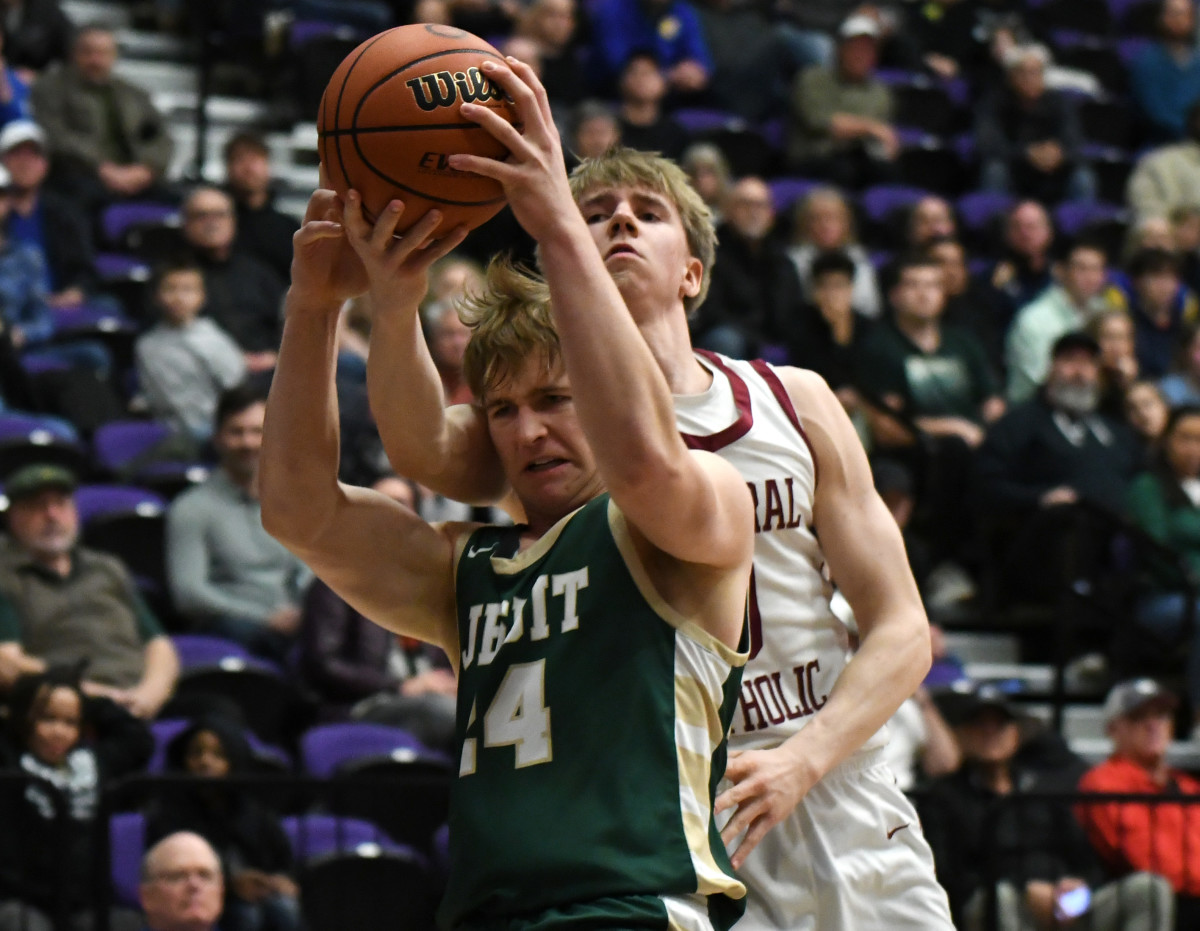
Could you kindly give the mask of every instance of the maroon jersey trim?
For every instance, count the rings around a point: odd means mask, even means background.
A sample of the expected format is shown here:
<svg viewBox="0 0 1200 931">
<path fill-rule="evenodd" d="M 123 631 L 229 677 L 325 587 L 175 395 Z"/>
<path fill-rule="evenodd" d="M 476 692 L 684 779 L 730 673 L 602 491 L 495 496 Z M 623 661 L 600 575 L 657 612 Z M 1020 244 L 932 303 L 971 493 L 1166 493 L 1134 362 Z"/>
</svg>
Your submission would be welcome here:
<svg viewBox="0 0 1200 931">
<path fill-rule="evenodd" d="M 753 426 L 753 415 L 749 390 L 744 381 L 715 354 L 705 350 L 695 350 L 728 378 L 739 417 L 727 427 L 713 434 L 700 436 L 681 432 L 681 437 L 689 449 L 715 452 L 735 442 L 745 436 Z"/>
<path fill-rule="evenodd" d="M 813 464 L 814 485 L 817 480 L 819 470 L 817 455 L 812 443 L 802 425 L 789 394 L 776 373 L 763 360 L 754 360 L 749 363 L 766 383 L 790 421 L 808 448 Z"/>
</svg>

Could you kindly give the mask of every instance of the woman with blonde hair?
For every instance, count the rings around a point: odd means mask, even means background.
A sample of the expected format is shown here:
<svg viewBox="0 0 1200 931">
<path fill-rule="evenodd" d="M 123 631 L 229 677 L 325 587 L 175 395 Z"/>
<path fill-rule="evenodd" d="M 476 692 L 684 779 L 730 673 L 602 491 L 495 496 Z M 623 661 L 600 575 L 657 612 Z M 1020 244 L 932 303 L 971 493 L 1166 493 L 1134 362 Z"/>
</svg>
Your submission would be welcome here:
<svg viewBox="0 0 1200 931">
<path fill-rule="evenodd" d="M 789 255 L 797 268 L 807 299 L 812 302 L 811 264 L 818 254 L 833 250 L 843 250 L 855 264 L 852 303 L 855 310 L 866 317 L 878 317 L 881 312 L 880 294 L 874 268 L 866 251 L 857 241 L 852 210 L 842 193 L 833 187 L 820 187 L 811 191 L 797 203 L 792 244 Z"/>
</svg>

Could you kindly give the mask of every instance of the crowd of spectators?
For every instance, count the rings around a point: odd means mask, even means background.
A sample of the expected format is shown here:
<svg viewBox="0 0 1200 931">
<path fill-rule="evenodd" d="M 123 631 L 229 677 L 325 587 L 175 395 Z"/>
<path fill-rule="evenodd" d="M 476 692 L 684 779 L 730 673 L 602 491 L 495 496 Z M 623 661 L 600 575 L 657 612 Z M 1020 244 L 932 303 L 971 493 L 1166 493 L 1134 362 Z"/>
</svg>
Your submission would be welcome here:
<svg viewBox="0 0 1200 931">
<path fill-rule="evenodd" d="M 335 25 L 357 37 L 406 21 L 448 22 L 478 33 L 540 72 L 572 163 L 619 143 L 669 154 L 685 167 L 720 227 L 710 293 L 691 321 L 698 346 L 817 370 L 834 388 L 871 455 L 878 489 L 902 528 L 915 574 L 934 621 L 971 625 L 989 594 L 1054 606 L 1082 556 L 1128 580 L 1119 609 L 1159 649 L 1152 658 L 1171 688 L 1149 679 L 1117 684 L 1103 710 L 1115 755 L 1093 771 L 1003 692 L 969 681 L 947 655 L 893 722 L 898 773 L 921 798 L 922 816 L 959 923 L 980 928 L 993 907 L 1010 928 L 1051 928 L 1059 895 L 1087 884 L 1095 928 L 1159 929 L 1184 924 L 1200 888 L 1180 853 L 1199 840 L 1200 808 L 1184 804 L 1163 820 L 1123 805 L 1048 803 L 1045 790 L 1197 795 L 1200 785 L 1164 761 L 1174 727 L 1187 735 L 1200 712 L 1200 640 L 1192 623 L 1200 532 L 1200 60 L 1194 0 L 1141 3 L 997 0 L 614 0 L 475 3 L 471 0 L 295 0 L 214 11 L 218 62 L 246 49 L 264 74 L 311 67 L 304 45 L 274 42 L 281 22 Z M 270 807 L 211 782 L 246 771 L 254 754 L 245 718 L 226 703 L 172 700 L 182 669 L 175 634 L 219 635 L 291 682 L 309 703 L 309 722 L 358 721 L 403 728 L 436 752 L 452 749 L 454 677 L 444 654 L 377 629 L 263 532 L 257 498 L 258 451 L 298 218 L 280 209 L 267 125 L 230 136 L 221 177 L 185 181 L 170 174 L 176 140 L 150 89 L 120 76 L 118 35 L 104 26 L 72 24 L 54 0 L 0 0 L 0 403 L 85 449 L 110 421 L 157 421 L 167 435 L 137 460 L 204 463 L 208 478 L 167 494 L 161 588 L 114 554 L 87 545 L 81 485 L 115 477 L 92 465 L 34 461 L 3 476 L 8 526 L 0 550 L 0 685 L 10 704 L 0 763 L 55 784 L 70 801 L 72 863 L 94 856 L 96 796 L 108 780 L 145 770 L 154 748 L 149 725 L 173 715 L 190 721 L 165 749 L 165 770 L 196 777 L 195 793 L 150 807 L 140 897 L 148 927 L 255 928 L 296 928 L 298 865 Z M 365 398 L 370 309 L 355 302 L 343 314 L 338 365 L 345 480 L 376 487 L 431 519 L 467 519 L 477 512 L 391 474 Z M 469 401 L 455 299 L 480 281 L 481 264 L 501 247 L 532 258 L 532 245 L 504 212 L 436 267 L 422 320 L 448 403 Z M 42 843 L 24 864 L 7 830 L 0 841 L 0 927 L 49 927 L 52 850 Z M 110 230 L 115 207 L 155 203 L 177 212 L 178 223 L 153 226 L 136 242 Z M 196 24 L 193 5 L 160 0 L 135 7 L 142 20 L 187 38 Z M 0 802 L 25 837 L 51 814 L 34 793 Z M 152 271 L 139 289 L 97 257 L 115 250 Z M 995 807 L 1032 795 L 1008 837 L 993 836 Z M 69 912 L 89 909 L 89 885 L 69 886 Z M 1141 539 L 1174 557 L 1147 570 Z M 138 927 L 136 915 L 116 907 L 110 925 Z M 261 80 L 268 98 L 294 88 Z"/>
</svg>

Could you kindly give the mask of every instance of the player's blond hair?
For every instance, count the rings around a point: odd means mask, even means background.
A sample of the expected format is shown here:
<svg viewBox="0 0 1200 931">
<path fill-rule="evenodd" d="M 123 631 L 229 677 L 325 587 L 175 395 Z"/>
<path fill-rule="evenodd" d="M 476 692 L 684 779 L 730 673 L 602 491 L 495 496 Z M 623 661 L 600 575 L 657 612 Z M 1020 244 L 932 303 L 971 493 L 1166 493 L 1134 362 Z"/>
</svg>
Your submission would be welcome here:
<svg viewBox="0 0 1200 931">
<path fill-rule="evenodd" d="M 700 261 L 703 269 L 700 288 L 696 296 L 684 298 L 684 305 L 690 317 L 702 303 L 708 292 L 715 255 L 717 239 L 711 210 L 692 185 L 686 173 L 672 161 L 658 154 L 617 146 L 598 157 L 584 160 L 570 175 L 571 189 L 577 203 L 596 190 L 620 186 L 645 188 L 667 197 L 678 211 L 692 257 Z"/>
<path fill-rule="evenodd" d="M 499 256 L 491 261 L 486 270 L 482 291 L 468 294 L 458 305 L 459 318 L 472 332 L 463 355 L 463 376 L 475 397 L 481 400 L 503 380 L 515 374 L 531 356 L 541 355 L 548 371 L 556 364 L 561 354 L 559 337 L 551 316 L 549 287 L 544 279 L 524 267 L 516 265 L 508 256 Z"/>
</svg>

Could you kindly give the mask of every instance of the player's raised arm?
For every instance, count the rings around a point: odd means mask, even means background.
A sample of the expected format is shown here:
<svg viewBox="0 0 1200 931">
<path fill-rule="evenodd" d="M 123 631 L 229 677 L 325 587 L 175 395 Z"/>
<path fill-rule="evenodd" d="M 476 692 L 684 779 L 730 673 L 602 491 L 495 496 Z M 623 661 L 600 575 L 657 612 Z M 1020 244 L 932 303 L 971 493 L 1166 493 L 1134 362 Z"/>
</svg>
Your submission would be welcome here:
<svg viewBox="0 0 1200 931">
<path fill-rule="evenodd" d="M 652 544 L 680 560 L 724 569 L 747 562 L 752 546 L 753 508 L 746 486 L 734 469 L 717 457 L 689 453 L 679 435 L 667 382 L 632 318 L 572 196 L 545 90 L 529 67 L 511 58 L 504 64 L 485 62 L 486 76 L 510 93 L 523 127 L 523 134 L 482 106 L 463 104 L 461 113 L 487 129 L 510 150 L 504 162 L 466 155 L 452 155 L 452 166 L 492 177 L 502 183 L 515 216 L 538 243 L 541 266 L 550 288 L 551 307 L 575 397 L 575 406 L 609 493 L 631 522 Z M 682 234 L 660 252 L 630 250 L 629 262 L 672 262 L 678 296 L 699 290 L 702 268 L 689 254 Z M 664 228 L 671 222 L 671 205 L 659 205 Z"/>
<path fill-rule="evenodd" d="M 382 494 L 338 483 L 339 424 L 335 386 L 337 318 L 343 301 L 365 288 L 364 270 L 346 240 L 332 192 L 318 190 L 311 200 L 305 222 L 295 237 L 292 282 L 286 301 L 284 334 L 268 401 L 260 477 L 263 525 L 359 611 L 385 627 L 443 646 L 451 657 L 457 656 L 452 583 L 453 529 L 437 529 Z M 397 264 L 396 281 L 409 288 L 423 290 L 427 267 L 461 235 L 429 249 L 420 248 L 438 221 L 432 213 L 414 226 Z"/>
<path fill-rule="evenodd" d="M 768 830 L 788 815 L 812 786 L 877 732 L 922 682 L 931 664 L 929 625 L 909 564 L 899 529 L 874 487 L 866 454 L 839 400 L 817 374 L 787 367 L 778 372 L 805 427 L 819 472 L 814 503 L 814 531 L 820 541 L 832 577 L 853 609 L 860 633 L 860 646 L 831 691 L 825 704 L 806 726 L 775 749 L 746 751 L 731 759 L 726 775 L 737 784 L 717 798 L 717 810 L 737 809 L 722 833 L 728 844 L 743 831 L 749 831 L 732 858 L 737 867 Z"/>
<path fill-rule="evenodd" d="M 508 487 L 487 432 L 486 420 L 477 406 L 468 404 L 446 407 L 441 383 L 423 335 L 418 311 L 419 299 L 398 286 L 393 278 L 396 243 L 387 229 L 399 215 L 391 209 L 372 227 L 363 216 L 360 197 L 353 191 L 347 198 L 344 220 L 349 240 L 366 268 L 372 316 L 372 330 L 367 370 L 368 396 L 386 454 L 396 471 L 447 497 L 476 504 L 492 504 L 504 497 Z"/>
</svg>

